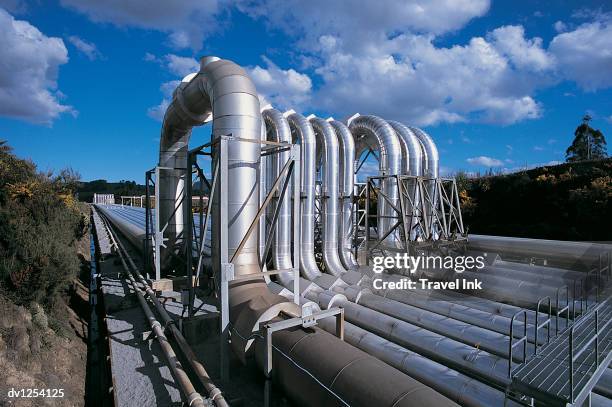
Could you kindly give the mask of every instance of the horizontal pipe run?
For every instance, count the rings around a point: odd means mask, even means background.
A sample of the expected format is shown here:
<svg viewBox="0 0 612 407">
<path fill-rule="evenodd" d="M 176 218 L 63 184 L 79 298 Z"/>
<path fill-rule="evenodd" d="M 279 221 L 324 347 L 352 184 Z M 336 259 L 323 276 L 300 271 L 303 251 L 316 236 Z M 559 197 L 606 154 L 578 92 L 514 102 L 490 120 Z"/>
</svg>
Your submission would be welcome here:
<svg viewBox="0 0 612 407">
<path fill-rule="evenodd" d="M 175 322 L 170 316 L 155 294 L 155 293 L 149 284 L 140 273 L 136 265 L 128 254 L 120 239 L 115 239 L 118 248 L 123 254 L 136 277 L 145 289 L 146 296 L 152 301 L 162 318 L 163 326 L 170 330 L 173 337 L 177 343 L 203 386 L 207 392 L 210 399 L 214 402 L 217 407 L 229 407 L 223 396 L 219 388 L 215 386 L 205 368 L 198 360 L 196 356 L 184 337 L 180 330 L 176 327 Z"/>
<path fill-rule="evenodd" d="M 326 299 L 331 296 L 337 300 L 332 305 L 344 308 L 346 320 L 358 326 L 406 348 L 457 370 L 486 381 L 491 382 L 499 386 L 505 386 L 510 383 L 507 376 L 508 360 L 443 336 L 360 305 L 350 302 L 344 296 L 328 291 L 318 294 L 312 290 L 305 294 L 307 299 L 316 302 L 325 309 Z"/>
<path fill-rule="evenodd" d="M 164 333 L 162 326 L 153 314 L 142 292 L 132 274 L 125 260 L 123 252 L 117 244 L 118 240 L 114 235 L 113 231 L 105 221 L 106 226 L 113 245 L 117 248 L 120 260 L 132 287 L 137 296 L 139 303 L 160 346 L 170 369 L 185 398 L 190 406 L 199 407 L 205 407 L 202 397 L 198 394 L 183 368 Z"/>
</svg>

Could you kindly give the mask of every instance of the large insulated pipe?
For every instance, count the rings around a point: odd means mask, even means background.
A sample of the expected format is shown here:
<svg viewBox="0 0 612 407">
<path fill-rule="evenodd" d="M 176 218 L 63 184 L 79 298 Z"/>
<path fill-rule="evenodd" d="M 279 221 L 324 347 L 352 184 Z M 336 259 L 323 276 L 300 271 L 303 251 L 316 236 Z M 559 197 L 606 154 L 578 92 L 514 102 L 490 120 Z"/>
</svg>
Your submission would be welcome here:
<svg viewBox="0 0 612 407">
<path fill-rule="evenodd" d="M 359 268 L 352 249 L 352 234 L 354 218 L 354 209 L 353 202 L 354 192 L 355 148 L 354 139 L 349 129 L 344 123 L 332 119 L 328 119 L 336 134 L 340 147 L 340 189 L 341 211 L 341 219 L 339 231 L 339 251 L 340 259 L 345 268 L 349 270 L 354 270 Z"/>
<path fill-rule="evenodd" d="M 366 330 L 382 337 L 399 345 L 459 371 L 467 373 L 494 383 L 500 386 L 505 386 L 509 384 L 508 371 L 508 361 L 498 356 L 427 330 L 349 301 L 344 295 L 329 291 L 317 292 L 312 290 L 305 293 L 306 298 L 317 303 L 323 308 L 338 306 L 344 309 L 345 317 L 348 321 Z"/>
<path fill-rule="evenodd" d="M 423 175 L 423 161 L 424 153 L 419 139 L 412 130 L 400 122 L 394 121 L 388 121 L 399 137 L 404 154 L 403 173 L 415 176 Z"/>
<path fill-rule="evenodd" d="M 418 139 L 422 145 L 425 159 L 424 162 L 423 175 L 428 178 L 436 179 L 439 178 L 439 155 L 438 150 L 432 138 L 427 133 L 420 129 L 415 127 L 408 127 Z M 428 196 L 434 201 L 433 207 L 426 207 L 425 210 L 426 215 L 429 216 L 430 222 L 433 220 L 433 213 L 436 209 L 437 201 L 437 189 L 434 182 L 429 182 L 427 185 Z M 436 240 L 439 236 L 439 231 L 434 229 L 431 237 Z"/>
<path fill-rule="evenodd" d="M 445 396 L 463 406 L 470 407 L 479 407 L 500 406 L 504 404 L 505 396 L 503 392 L 427 358 L 398 345 L 377 335 L 367 331 L 349 322 L 344 323 L 344 333 L 345 341 L 392 366 L 424 384 L 433 388 Z M 335 321 L 328 319 L 318 320 L 318 326 L 330 333 L 335 333 Z M 274 292 L 293 299 L 293 292 L 274 283 L 270 283 L 269 287 Z M 320 311 L 319 305 L 301 296 L 301 302 Z M 507 405 L 513 407 L 518 405 L 508 400 Z"/>
<path fill-rule="evenodd" d="M 341 276 L 346 271 L 341 262 L 338 253 L 338 236 L 340 215 L 339 210 L 339 143 L 335 132 L 330 123 L 323 119 L 316 117 L 308 117 L 315 133 L 318 148 L 321 152 L 322 162 L 321 166 L 322 178 L 322 182 L 321 195 L 323 199 L 322 205 L 323 247 L 323 256 L 326 272 L 335 276 Z"/>
<path fill-rule="evenodd" d="M 476 250 L 499 253 L 502 257 L 509 256 L 524 258 L 535 258 L 546 259 L 552 264 L 567 267 L 573 270 L 584 270 L 589 271 L 593 265 L 599 265 L 600 254 L 605 262 L 607 254 L 612 252 L 612 245 L 608 244 L 563 241 L 481 235 L 469 235 L 468 246 L 471 250 Z"/>
<path fill-rule="evenodd" d="M 401 154 L 401 146 L 398 137 L 392 127 L 384 120 L 379 117 L 370 115 L 356 115 L 350 119 L 348 125 L 355 139 L 356 151 L 356 157 L 360 157 L 365 149 L 379 150 L 379 175 L 381 176 L 401 174 L 402 159 Z M 392 218 L 398 216 L 386 199 L 379 197 L 378 202 L 378 238 L 381 239 L 387 235 L 395 222 Z M 382 182 L 381 191 L 394 206 L 398 207 L 398 197 L 397 184 L 394 179 L 388 178 Z M 385 240 L 394 246 L 396 242 L 395 232 L 387 236 Z"/>
<path fill-rule="evenodd" d="M 314 252 L 315 247 L 314 238 L 314 220 L 315 212 L 314 208 L 315 190 L 316 162 L 316 137 L 313 128 L 307 119 L 300 114 L 293 111 L 289 111 L 284 114 L 288 121 L 294 139 L 299 140 L 301 147 L 301 162 L 302 166 L 301 177 L 301 192 L 302 196 L 301 209 L 301 235 L 300 268 L 302 275 L 309 280 L 313 280 L 320 276 L 321 273 L 316 263 Z"/>
<path fill-rule="evenodd" d="M 418 176 L 422 175 L 423 169 L 423 151 L 421 143 L 413 131 L 401 123 L 396 121 L 388 121 L 397 134 L 402 145 L 402 149 L 404 157 L 403 173 L 414 176 Z M 413 208 L 410 201 L 407 202 L 407 210 L 411 213 L 415 213 L 418 211 L 419 193 L 416 180 L 409 180 L 408 185 L 409 191 L 406 192 L 414 196 L 414 203 L 417 204 L 417 208 Z M 415 240 L 418 236 L 417 231 L 413 229 L 418 223 L 418 219 L 415 215 L 412 219 L 410 239 Z"/>
<path fill-rule="evenodd" d="M 223 171 L 215 193 L 212 216 L 212 240 L 213 270 L 219 275 L 221 244 L 220 210 L 227 209 L 227 250 L 236 276 L 242 277 L 229 283 L 229 299 L 231 342 L 239 357 L 244 358 L 244 353 L 254 343 L 260 322 L 274 320 L 282 312 L 289 315 L 301 315 L 299 307 L 269 290 L 260 274 L 258 251 L 258 224 L 256 220 L 259 201 L 261 115 L 258 97 L 254 85 L 243 69 L 232 62 L 209 57 L 201 59 L 201 71 L 189 81 L 178 88 L 165 116 L 161 144 L 168 147 L 179 141 L 182 146 L 175 151 L 186 152 L 192 126 L 202 123 L 209 114 L 213 115 L 212 140 L 230 134 L 235 138 L 227 140 L 227 172 Z M 272 339 L 275 355 L 273 359 L 273 375 L 287 394 L 299 404 L 318 405 L 344 404 L 353 405 L 403 406 L 416 405 L 455 405 L 429 388 L 409 378 L 391 367 L 320 330 L 311 331 L 297 327 L 273 333 Z M 227 187 L 227 205 L 222 208 L 219 201 L 220 185 Z M 220 158 L 218 149 L 213 149 L 213 165 L 219 165 Z M 256 355 L 261 361 L 263 341 L 258 340 Z M 252 224 L 254 234 L 241 244 Z M 160 188 L 176 188 L 176 183 L 166 182 Z M 240 254 L 236 254 L 239 245 L 244 248 Z M 167 155 L 167 150 L 161 150 L 160 155 Z"/>
<path fill-rule="evenodd" d="M 508 358 L 509 338 L 508 334 L 502 334 L 455 319 L 373 294 L 366 292 L 361 293 L 355 302 L 366 307 L 450 338 L 469 345 L 478 344 L 479 348 L 501 357 Z M 513 359 L 517 361 L 523 361 L 521 352 L 515 352 Z M 534 352 L 533 344 L 528 345 L 528 355 Z"/>
<path fill-rule="evenodd" d="M 291 269 L 293 266 L 291 244 L 292 240 L 291 207 L 291 195 L 288 189 L 282 202 L 277 203 L 280 207 L 274 237 L 274 244 L 272 248 L 272 256 L 273 264 L 276 270 Z M 280 111 L 272 108 L 265 108 L 262 113 L 269 139 L 273 141 L 291 143 L 291 131 L 287 120 Z M 276 154 L 276 167 L 274 173 L 275 177 L 278 177 L 279 173 L 290 157 L 290 151 L 282 151 Z M 278 277 L 282 280 L 287 280 L 291 277 L 289 273 L 281 273 Z"/>
<path fill-rule="evenodd" d="M 259 101 L 255 87 L 245 71 L 235 63 L 214 57 L 203 57 L 200 62 L 200 72 L 186 78 L 175 91 L 164 118 L 160 146 L 160 164 L 184 169 L 167 172 L 159 181 L 159 193 L 168 205 L 160 205 L 159 217 L 163 221 L 169 218 L 176 205 L 179 209 L 182 205 L 176 202 L 169 205 L 170 197 L 177 197 L 181 186 L 180 179 L 184 177 L 189 138 L 193 126 L 201 125 L 212 117 L 213 122 L 212 135 L 213 142 L 224 136 L 232 135 L 235 139 L 227 141 L 227 172 L 219 171 L 221 178 L 216 184 L 212 206 L 212 243 L 213 271 L 220 276 L 221 230 L 220 203 L 221 185 L 231 185 L 227 190 L 226 212 L 227 216 L 227 253 L 232 262 L 235 276 L 254 276 L 230 283 L 229 303 L 231 331 L 236 334 L 232 339 L 232 345 L 241 358 L 252 343 L 251 335 L 258 327 L 260 321 L 270 319 L 282 311 L 296 312 L 296 305 L 289 302 L 284 298 L 270 293 L 260 273 L 258 246 L 259 230 L 258 226 L 243 245 L 240 254 L 234 256 L 256 215 L 259 208 L 261 117 Z M 177 238 L 180 230 L 178 223 L 176 228 L 167 228 L 169 243 Z M 213 168 L 220 164 L 219 147 L 213 149 Z"/>
</svg>

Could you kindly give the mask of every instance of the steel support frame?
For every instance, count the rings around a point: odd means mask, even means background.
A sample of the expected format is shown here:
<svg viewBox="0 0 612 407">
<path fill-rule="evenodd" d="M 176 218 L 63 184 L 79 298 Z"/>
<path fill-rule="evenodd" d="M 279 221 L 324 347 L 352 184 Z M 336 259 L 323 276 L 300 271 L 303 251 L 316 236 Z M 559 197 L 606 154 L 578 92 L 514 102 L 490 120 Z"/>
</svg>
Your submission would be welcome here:
<svg viewBox="0 0 612 407">
<path fill-rule="evenodd" d="M 292 192 L 293 200 L 292 210 L 293 214 L 293 268 L 288 270 L 268 270 L 257 275 L 269 276 L 292 271 L 294 284 L 294 303 L 299 304 L 299 258 L 300 236 L 299 224 L 300 196 L 300 146 L 295 144 L 266 141 L 257 141 L 235 137 L 231 135 L 221 136 L 212 142 L 199 147 L 200 150 L 209 147 L 218 149 L 218 156 L 212 181 L 213 186 L 209 198 L 209 208 L 212 207 L 213 199 L 219 199 L 219 219 L 220 225 L 219 248 L 219 269 L 221 274 L 219 278 L 220 317 L 220 330 L 222 334 L 228 333 L 229 319 L 229 303 L 228 299 L 229 283 L 247 277 L 235 277 L 232 260 L 237 256 L 255 228 L 259 224 L 259 220 L 277 190 L 282 187 L 281 196 L 285 192 L 292 181 L 294 187 Z M 228 145 L 232 142 L 246 142 L 262 144 L 268 146 L 262 149 L 262 156 L 278 153 L 289 149 L 291 153 L 290 157 L 285 166 L 275 181 L 262 206 L 258 209 L 258 213 L 234 254 L 230 259 L 228 245 L 228 183 L 224 178 L 228 172 Z M 271 240 L 277 218 L 273 220 L 268 238 Z M 217 183 L 219 196 L 215 197 Z M 210 212 L 206 214 L 208 220 Z"/>
<path fill-rule="evenodd" d="M 400 229 L 400 239 L 404 250 L 409 251 L 411 247 L 431 245 L 441 246 L 467 240 L 467 235 L 462 220 L 459 195 L 455 178 L 432 178 L 420 176 L 400 175 L 388 175 L 368 177 L 365 187 L 366 208 L 363 217 L 365 228 L 366 265 L 368 265 L 371 252 L 380 246 L 383 241 L 398 228 Z M 371 244 L 369 223 L 371 218 L 379 219 L 378 214 L 370 214 L 370 203 L 375 197 L 379 200 L 384 199 L 394 212 L 396 216 L 387 216 L 398 220 L 386 233 Z M 394 179 L 399 198 L 398 205 L 394 204 L 381 190 L 382 183 L 388 179 Z M 354 232 L 358 231 L 362 218 L 358 216 Z M 354 244 L 358 244 L 358 235 L 354 233 Z M 423 208 L 435 208 L 427 211 Z"/>
<path fill-rule="evenodd" d="M 159 179 L 162 171 L 177 170 L 187 171 L 185 168 L 179 168 L 157 166 L 145 173 L 146 202 L 145 209 L 145 258 L 145 264 L 149 264 L 152 255 L 155 280 L 161 279 L 161 248 L 167 248 L 165 242 L 169 239 L 164 237 L 165 232 L 171 219 L 175 217 L 177 211 L 180 206 L 185 200 L 185 188 L 179 192 L 181 197 L 175 204 L 175 209 L 165 224 L 161 225 L 159 217 L 159 205 L 160 201 L 159 196 Z M 152 183 L 154 187 L 154 201 L 155 217 L 152 215 L 150 187 Z M 149 271 L 146 276 L 149 277 Z"/>
</svg>

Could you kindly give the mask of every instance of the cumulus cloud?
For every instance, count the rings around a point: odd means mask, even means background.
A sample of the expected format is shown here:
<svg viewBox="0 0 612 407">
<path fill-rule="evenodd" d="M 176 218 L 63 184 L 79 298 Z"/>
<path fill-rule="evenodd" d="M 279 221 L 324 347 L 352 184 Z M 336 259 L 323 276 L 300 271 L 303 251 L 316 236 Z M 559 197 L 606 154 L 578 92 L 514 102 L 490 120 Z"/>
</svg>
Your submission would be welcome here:
<svg viewBox="0 0 612 407">
<path fill-rule="evenodd" d="M 362 0 L 350 2 L 340 1 L 316 0 L 292 2 L 283 0 L 255 1 L 244 0 L 238 3 L 238 7 L 251 16 L 265 18 L 269 24 L 301 39 L 300 44 L 307 48 L 317 49 L 320 36 L 331 34 L 343 39 L 345 48 L 354 51 L 367 47 L 375 46 L 377 41 L 390 35 L 409 31 L 413 32 L 439 34 L 459 29 L 472 19 L 483 15 L 488 11 L 490 4 L 489 0 L 386 0 L 376 1 Z"/>
<path fill-rule="evenodd" d="M 94 43 L 88 42 L 77 36 L 73 35 L 68 37 L 68 41 L 76 48 L 84 54 L 85 54 L 88 59 L 92 61 L 97 59 L 101 59 L 104 57 L 97 48 L 97 47 Z"/>
<path fill-rule="evenodd" d="M 477 157 L 467 158 L 466 162 L 472 165 L 482 166 L 487 167 L 500 167 L 504 164 L 501 160 L 494 158 L 486 156 L 479 156 Z"/>
<path fill-rule="evenodd" d="M 442 122 L 452 123 L 470 120 L 509 124 L 522 120 L 536 118 L 541 115 L 541 106 L 530 96 L 540 83 L 537 79 L 552 63 L 544 50 L 540 39 L 525 39 L 522 27 L 508 26 L 495 30 L 486 37 L 473 37 L 467 44 L 448 47 L 437 47 L 432 36 L 404 34 L 381 41 L 377 47 L 358 54 L 348 52 L 343 48 L 341 39 L 325 37 L 322 41 L 322 64 L 315 70 L 325 82 L 315 97 L 329 109 L 340 109 L 342 115 L 357 111 L 367 112 L 420 125 L 430 125 Z"/>
<path fill-rule="evenodd" d="M 560 21 L 555 22 L 553 26 L 556 32 L 561 33 L 567 30 L 567 25 L 563 22 L 559 20 Z"/>
<path fill-rule="evenodd" d="M 162 57 L 157 57 L 156 55 L 147 52 L 143 58 L 145 61 L 157 63 L 175 77 L 181 79 L 190 74 L 199 71 L 200 65 L 198 61 L 192 57 L 188 57 L 171 54 L 167 54 Z M 180 83 L 180 79 L 165 82 L 159 87 L 162 94 L 162 101 L 157 105 L 152 107 L 147 110 L 147 115 L 153 119 L 161 122 L 168 107 L 171 101 L 173 92 Z"/>
<path fill-rule="evenodd" d="M 194 72 L 198 72 L 200 68 L 199 62 L 193 58 L 189 57 L 184 57 L 172 54 L 167 54 L 164 58 L 166 65 L 167 69 L 173 74 L 183 77 L 189 74 Z"/>
<path fill-rule="evenodd" d="M 222 24 L 217 18 L 224 9 L 222 0 L 186 0 L 173 2 L 170 6 L 166 0 L 61 0 L 62 5 L 86 15 L 92 21 L 102 23 L 111 23 L 117 26 L 156 30 L 168 33 L 170 44 L 178 48 L 192 48 L 198 51 L 202 46 L 203 39 Z"/>
<path fill-rule="evenodd" d="M 550 45 L 550 52 L 555 56 L 559 63 L 559 68 L 564 77 L 574 81 L 585 90 L 590 91 L 612 86 L 612 18 L 608 15 L 602 15 L 595 21 L 583 24 L 572 31 L 561 33 L 554 38 Z"/>
<path fill-rule="evenodd" d="M 311 97 L 312 82 L 309 76 L 298 72 L 293 69 L 282 70 L 268 58 L 264 57 L 265 67 L 258 66 L 248 69 L 249 74 L 254 82 L 259 93 L 262 104 L 270 103 L 275 107 L 282 109 L 287 109 L 292 108 L 299 109 L 304 107 Z"/>
<path fill-rule="evenodd" d="M 179 79 L 178 80 L 170 81 L 164 83 L 160 86 L 160 90 L 163 96 L 162 100 L 159 104 L 148 109 L 147 114 L 148 116 L 157 121 L 162 122 L 166 111 L 171 101 L 172 96 L 173 92 L 180 83 Z"/>
<path fill-rule="evenodd" d="M 54 119 L 66 112 L 77 114 L 71 106 L 61 104 L 63 95 L 57 88 L 57 79 L 59 67 L 68 62 L 68 53 L 63 41 L 59 38 L 45 36 L 35 27 L 26 21 L 16 20 L 4 10 L 0 8 L 0 67 L 0 115 L 25 120 L 30 122 L 50 125 Z"/>
</svg>

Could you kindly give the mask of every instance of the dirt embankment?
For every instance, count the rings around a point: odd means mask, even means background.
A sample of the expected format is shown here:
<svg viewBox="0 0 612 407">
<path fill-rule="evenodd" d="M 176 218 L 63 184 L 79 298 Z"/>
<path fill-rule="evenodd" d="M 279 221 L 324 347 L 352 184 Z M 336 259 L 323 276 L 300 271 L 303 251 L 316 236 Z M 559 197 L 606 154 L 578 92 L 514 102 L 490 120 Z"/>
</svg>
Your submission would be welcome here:
<svg viewBox="0 0 612 407">
<path fill-rule="evenodd" d="M 81 269 L 79 275 L 51 310 L 46 310 L 36 303 L 32 303 L 28 307 L 16 305 L 0 294 L 0 406 L 17 406 L 21 407 L 40 406 L 84 406 L 87 354 L 87 341 L 89 310 L 88 299 L 89 273 L 89 236 L 85 235 L 78 243 L 79 256 L 81 260 Z M 62 389 L 63 397 L 52 398 L 44 397 L 8 397 L 11 389 L 33 393 L 29 389 L 45 390 L 45 395 L 60 395 L 55 389 Z"/>
</svg>

